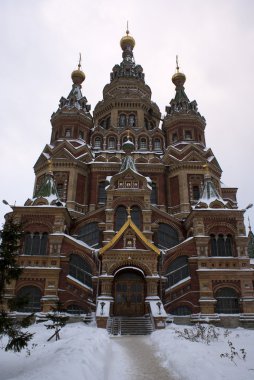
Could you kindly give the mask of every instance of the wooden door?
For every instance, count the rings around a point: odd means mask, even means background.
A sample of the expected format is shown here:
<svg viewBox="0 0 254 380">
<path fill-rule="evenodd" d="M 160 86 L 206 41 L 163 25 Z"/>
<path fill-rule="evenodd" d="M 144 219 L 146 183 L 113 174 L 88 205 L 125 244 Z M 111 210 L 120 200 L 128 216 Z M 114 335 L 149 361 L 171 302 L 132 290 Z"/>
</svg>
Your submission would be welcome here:
<svg viewBox="0 0 254 380">
<path fill-rule="evenodd" d="M 131 272 L 124 272 L 118 275 L 115 280 L 114 285 L 114 300 L 115 298 L 114 307 L 114 314 L 120 316 L 135 316 L 144 315 L 144 279 L 140 275 L 130 271 Z"/>
</svg>

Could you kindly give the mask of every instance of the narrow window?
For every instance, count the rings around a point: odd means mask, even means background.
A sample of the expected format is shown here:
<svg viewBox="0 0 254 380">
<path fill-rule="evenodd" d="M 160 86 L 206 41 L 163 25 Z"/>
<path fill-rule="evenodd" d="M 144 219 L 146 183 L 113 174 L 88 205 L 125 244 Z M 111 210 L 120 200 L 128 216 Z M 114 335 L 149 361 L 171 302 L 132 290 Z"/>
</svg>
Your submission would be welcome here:
<svg viewBox="0 0 254 380">
<path fill-rule="evenodd" d="M 193 194 L 193 200 L 199 200 L 200 198 L 200 191 L 199 186 L 195 186 L 197 185 L 193 186 L 192 190 Z"/>
<path fill-rule="evenodd" d="M 140 149 L 144 150 L 147 149 L 147 142 L 146 138 L 141 138 L 140 141 Z"/>
<path fill-rule="evenodd" d="M 154 141 L 154 150 L 159 151 L 161 150 L 161 143 L 160 139 L 156 138 Z"/>
<path fill-rule="evenodd" d="M 116 142 L 114 137 L 110 137 L 108 141 L 108 149 L 115 149 L 116 147 Z"/>
<path fill-rule="evenodd" d="M 102 146 L 101 139 L 100 137 L 96 137 L 94 141 L 94 148 L 97 149 L 101 149 L 101 144 Z"/>
<path fill-rule="evenodd" d="M 192 132 L 188 130 L 186 131 L 185 132 L 185 139 L 188 140 L 192 140 Z"/>
<path fill-rule="evenodd" d="M 119 118 L 119 126 L 121 127 L 125 127 L 126 125 L 126 115 L 125 114 L 121 114 Z"/>
<path fill-rule="evenodd" d="M 59 198 L 61 198 L 62 200 L 63 196 L 63 187 L 64 189 L 63 183 L 58 183 L 57 186 L 57 191 Z"/>
<path fill-rule="evenodd" d="M 156 183 L 152 182 L 151 187 L 152 187 L 151 196 L 151 204 L 157 204 L 157 190 Z"/>
<path fill-rule="evenodd" d="M 135 115 L 129 115 L 129 120 L 128 118 L 129 124 L 130 127 L 135 127 Z"/>
<path fill-rule="evenodd" d="M 126 221 L 127 219 L 127 212 L 125 207 L 123 206 L 118 206 L 116 210 L 115 217 L 115 230 L 117 231 L 121 230 L 120 229 Z"/>
<path fill-rule="evenodd" d="M 133 206 L 131 209 L 131 218 L 132 220 L 139 229 L 141 229 L 142 223 L 142 216 L 140 208 L 137 206 Z"/>
<path fill-rule="evenodd" d="M 100 183 L 99 181 L 98 197 L 98 203 L 103 204 L 107 203 L 106 202 L 107 197 L 106 195 L 106 191 L 105 189 L 106 183 L 105 181 L 101 181 Z"/>
<path fill-rule="evenodd" d="M 66 129 L 65 132 L 65 137 L 71 137 L 71 130 L 70 129 Z"/>
</svg>

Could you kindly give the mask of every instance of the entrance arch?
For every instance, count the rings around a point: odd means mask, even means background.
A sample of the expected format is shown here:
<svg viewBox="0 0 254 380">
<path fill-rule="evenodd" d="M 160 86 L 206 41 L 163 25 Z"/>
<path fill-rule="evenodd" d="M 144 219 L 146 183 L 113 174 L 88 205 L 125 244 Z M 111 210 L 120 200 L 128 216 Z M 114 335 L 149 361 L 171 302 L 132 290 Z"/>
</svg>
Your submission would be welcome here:
<svg viewBox="0 0 254 380">
<path fill-rule="evenodd" d="M 116 273 L 114 280 L 114 315 L 119 316 L 139 316 L 144 315 L 145 311 L 145 281 L 144 277 L 141 273 L 141 271 L 135 270 L 125 269 Z"/>
</svg>

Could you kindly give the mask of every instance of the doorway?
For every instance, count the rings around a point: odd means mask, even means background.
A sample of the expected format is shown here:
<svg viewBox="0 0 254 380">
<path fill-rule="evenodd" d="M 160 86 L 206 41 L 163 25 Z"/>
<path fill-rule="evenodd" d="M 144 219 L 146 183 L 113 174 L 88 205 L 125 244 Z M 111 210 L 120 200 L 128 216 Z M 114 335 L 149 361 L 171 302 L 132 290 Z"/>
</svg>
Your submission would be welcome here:
<svg viewBox="0 0 254 380">
<path fill-rule="evenodd" d="M 116 275 L 114 283 L 114 315 L 119 316 L 139 316 L 144 315 L 145 307 L 144 309 L 145 289 L 145 283 L 144 279 L 142 275 L 136 272 L 132 271 L 123 271 Z"/>
</svg>

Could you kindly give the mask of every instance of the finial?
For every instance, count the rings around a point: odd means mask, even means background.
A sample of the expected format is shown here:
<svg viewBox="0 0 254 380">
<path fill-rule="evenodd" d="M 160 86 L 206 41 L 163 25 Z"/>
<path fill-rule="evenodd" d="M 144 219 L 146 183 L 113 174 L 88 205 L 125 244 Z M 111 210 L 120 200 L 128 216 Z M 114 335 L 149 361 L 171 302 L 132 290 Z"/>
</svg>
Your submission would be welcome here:
<svg viewBox="0 0 254 380">
<path fill-rule="evenodd" d="M 127 26 L 126 35 L 122 37 L 120 41 L 120 45 L 122 49 L 123 50 L 124 50 L 129 47 L 132 51 L 135 45 L 135 41 L 134 38 L 130 35 L 128 21 L 127 22 Z"/>
<path fill-rule="evenodd" d="M 80 71 L 81 65 L 81 53 L 79 53 L 79 59 L 78 68 Z"/>
<path fill-rule="evenodd" d="M 176 55 L 176 70 L 178 74 L 179 72 L 179 68 L 178 55 Z"/>
<path fill-rule="evenodd" d="M 127 140 L 130 140 L 130 132 L 128 128 L 127 133 Z"/>
</svg>

